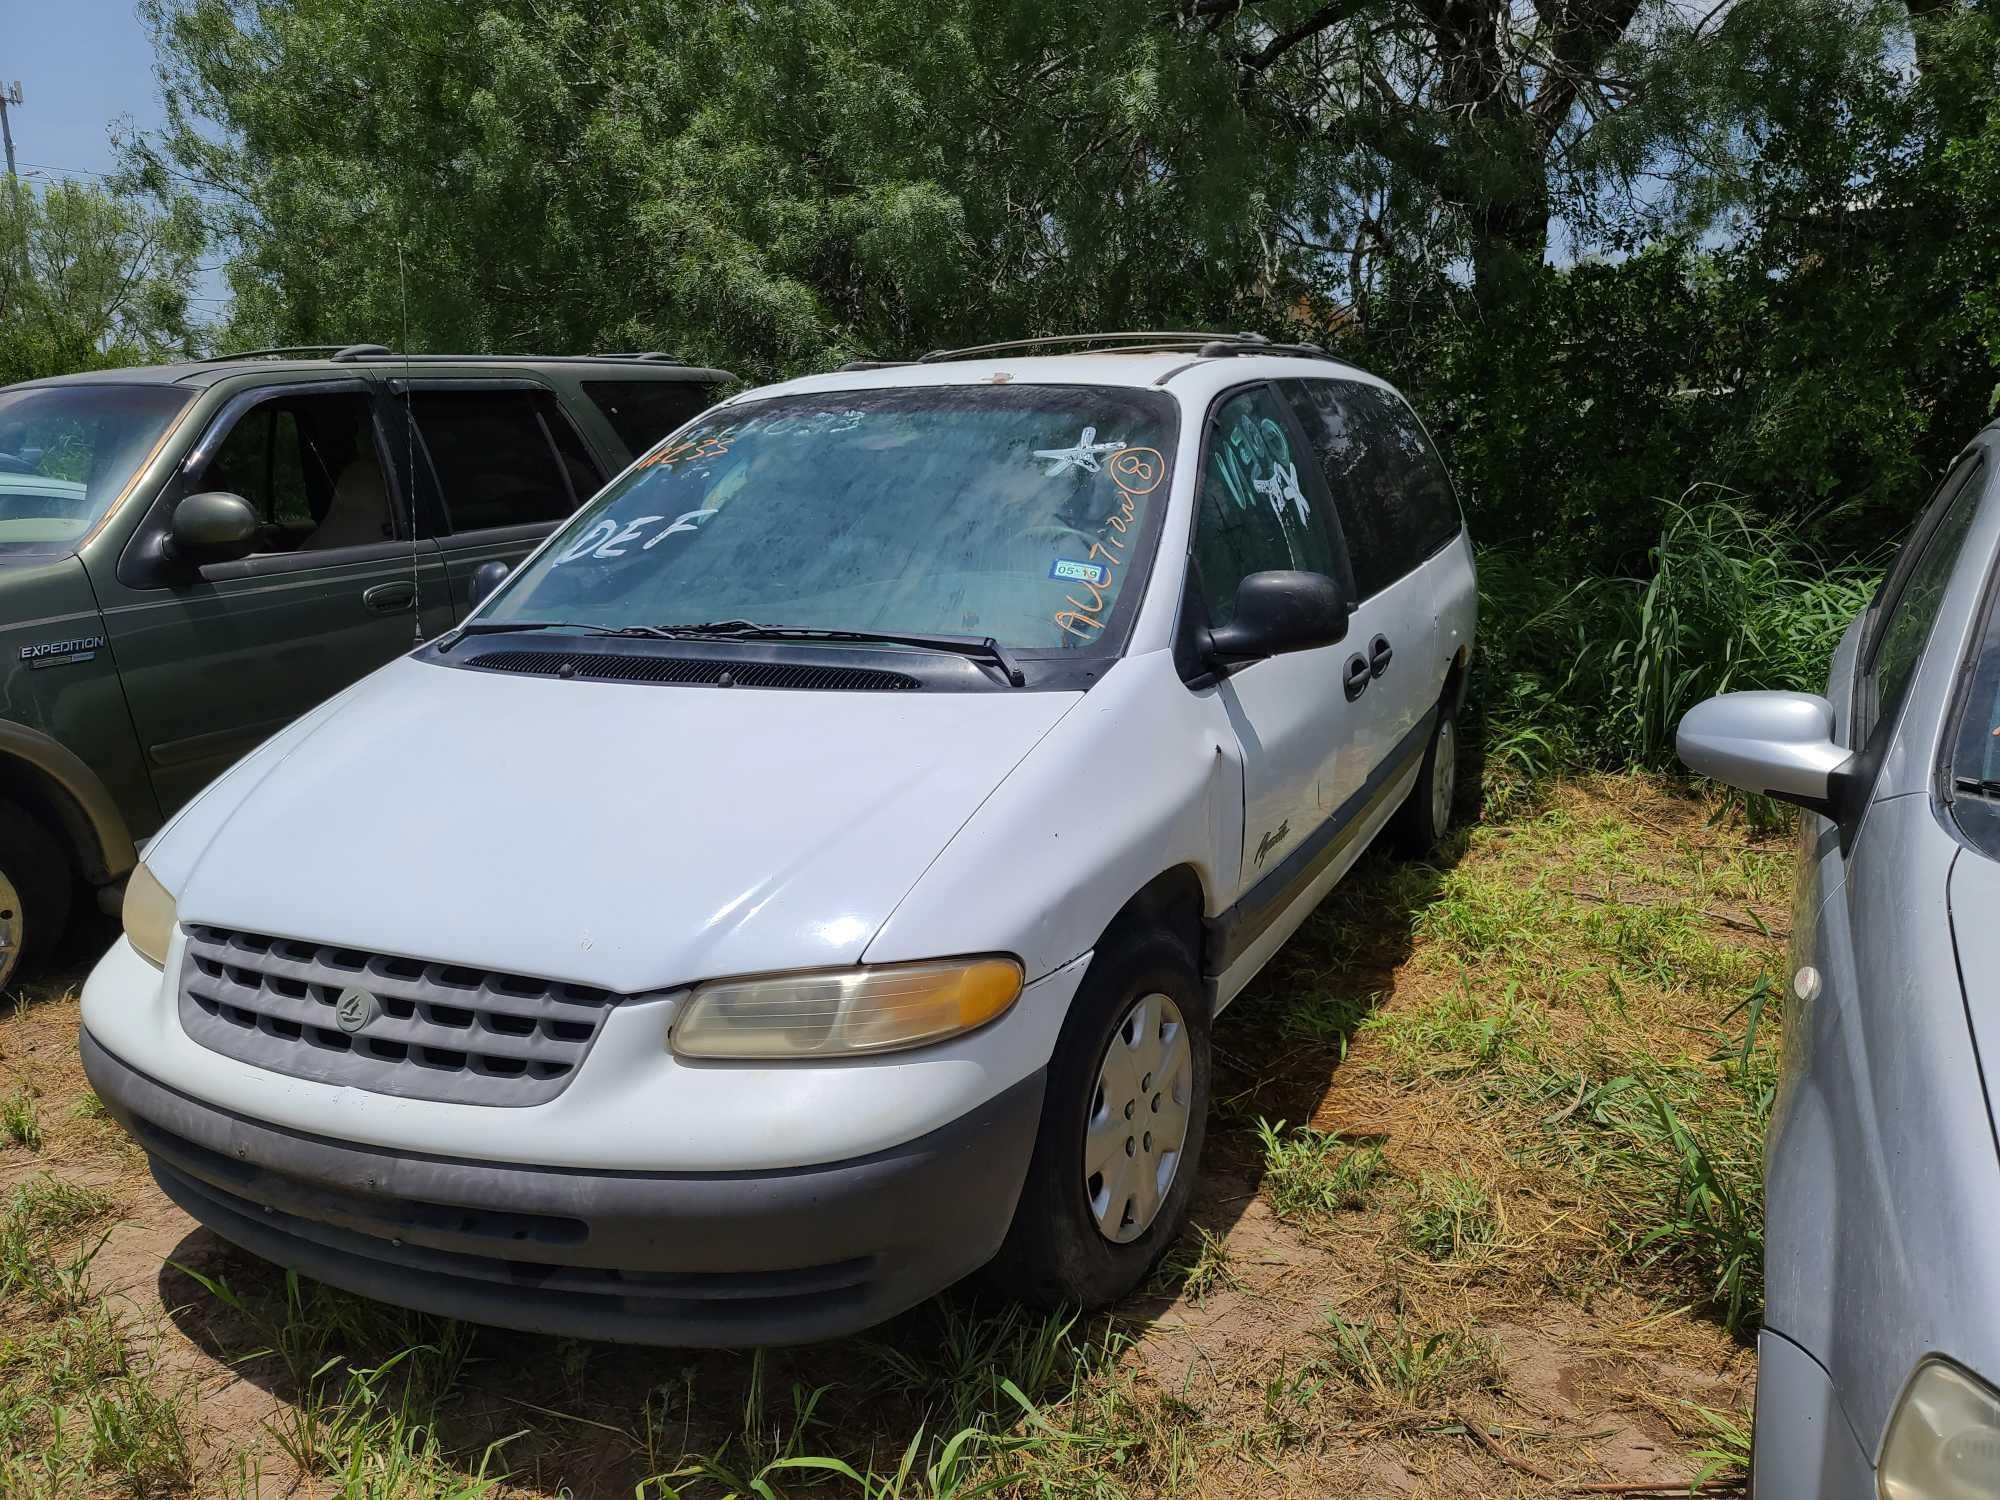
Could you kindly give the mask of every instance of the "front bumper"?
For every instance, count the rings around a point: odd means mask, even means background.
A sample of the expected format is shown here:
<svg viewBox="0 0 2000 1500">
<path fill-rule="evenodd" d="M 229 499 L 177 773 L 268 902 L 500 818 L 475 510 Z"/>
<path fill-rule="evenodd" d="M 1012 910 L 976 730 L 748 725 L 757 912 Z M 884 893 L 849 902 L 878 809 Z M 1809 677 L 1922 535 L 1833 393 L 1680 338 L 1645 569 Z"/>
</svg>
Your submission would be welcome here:
<svg viewBox="0 0 2000 1500">
<path fill-rule="evenodd" d="M 1848 1422 L 1826 1370 L 1798 1344 L 1766 1328 L 1758 1336 L 1759 1364 L 1754 1431 L 1752 1492 L 1761 1500 L 1873 1500 L 1878 1490 L 1872 1460 Z"/>
<path fill-rule="evenodd" d="M 600 1171 L 476 1161 L 343 1142 L 259 1122 L 201 1101 L 151 1078 L 103 1047 L 86 1028 L 79 1036 L 85 1072 L 109 1111 L 146 1149 L 161 1189 L 195 1219 L 251 1252 L 339 1288 L 424 1311 L 528 1331 L 638 1343 L 715 1347 L 804 1342 L 852 1334 L 926 1299 L 985 1263 L 997 1251 L 1013 1215 L 1038 1126 L 1045 1074 L 1038 1071 L 953 1122 L 900 1146 L 829 1165 L 735 1173 Z"/>
</svg>

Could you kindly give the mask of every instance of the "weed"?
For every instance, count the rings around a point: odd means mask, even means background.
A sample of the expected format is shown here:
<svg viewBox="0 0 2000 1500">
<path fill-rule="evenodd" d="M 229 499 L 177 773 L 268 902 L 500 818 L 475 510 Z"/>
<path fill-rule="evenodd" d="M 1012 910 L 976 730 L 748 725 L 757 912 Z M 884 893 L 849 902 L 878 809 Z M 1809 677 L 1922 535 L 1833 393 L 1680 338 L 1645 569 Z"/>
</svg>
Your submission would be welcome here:
<svg viewBox="0 0 2000 1500">
<path fill-rule="evenodd" d="M 73 1118 L 81 1120 L 105 1120 L 109 1118 L 109 1113 L 101 1098 L 92 1090 L 86 1089 L 73 1105 L 70 1112 Z"/>
<path fill-rule="evenodd" d="M 1195 1244 L 1190 1248 L 1185 1237 L 1169 1252 L 1152 1279 L 1148 1289 L 1159 1292 L 1175 1291 L 1200 1305 L 1204 1304 L 1208 1295 L 1219 1288 L 1240 1290 L 1241 1284 L 1232 1268 L 1226 1244 L 1200 1225 L 1194 1225 Z"/>
<path fill-rule="evenodd" d="M 1691 1489 L 1698 1488 L 1710 1479 L 1749 1472 L 1752 1435 L 1751 1427 L 1739 1417 L 1718 1412 L 1691 1402 L 1683 1402 L 1702 1423 L 1707 1432 L 1706 1442 L 1691 1455 L 1698 1467 L 1690 1485 Z"/>
<path fill-rule="evenodd" d="M 1260 1118 L 1256 1123 L 1264 1154 L 1264 1185 L 1274 1210 L 1283 1217 L 1326 1217 L 1343 1210 L 1365 1207 L 1384 1168 L 1383 1150 L 1378 1146 L 1349 1147 L 1338 1134 L 1300 1125 L 1287 1134 L 1284 1120 L 1274 1125 Z"/>
<path fill-rule="evenodd" d="M 1404 1230 L 1411 1247 L 1432 1260 L 1447 1261 L 1459 1258 L 1474 1247 L 1491 1243 L 1496 1236 L 1497 1226 L 1492 1200 L 1484 1184 L 1470 1177 L 1451 1176 L 1442 1178 L 1425 1177 L 1419 1183 L 1417 1201 L 1404 1213 Z"/>
<path fill-rule="evenodd" d="M 117 1323 L 102 1300 L 0 1344 L 0 1491 L 10 1494 L 81 1494 L 101 1489 L 103 1480 L 116 1480 L 121 1489 L 139 1496 L 183 1489 L 191 1482 L 193 1462 L 181 1395 L 163 1389 L 152 1369 L 131 1362 Z"/>
<path fill-rule="evenodd" d="M 44 1141 L 38 1106 L 34 1097 L 25 1086 L 18 1086 L 0 1101 L 0 1135 L 8 1144 L 38 1152 Z"/>
<path fill-rule="evenodd" d="M 1351 1323 L 1336 1313 L 1328 1313 L 1327 1368 L 1386 1402 L 1408 1406 L 1435 1406 L 1464 1391 L 1497 1382 L 1498 1364 L 1490 1346 L 1467 1330 L 1428 1331 L 1408 1326 L 1400 1314 L 1388 1325 L 1372 1320 Z"/>
<path fill-rule="evenodd" d="M 1761 1315 L 1763 1263 L 1763 1188 L 1757 1164 L 1723 1152 L 1689 1126 L 1660 1093 L 1647 1089 L 1673 1176 L 1665 1191 L 1662 1221 L 1634 1237 L 1633 1250 L 1688 1261 L 1709 1280 L 1709 1295 L 1722 1312 L 1724 1328 L 1740 1334 Z M 1769 1113 L 1767 1092 L 1758 1115 Z"/>
<path fill-rule="evenodd" d="M 0 1295 L 25 1294 L 30 1302 L 53 1316 L 75 1311 L 89 1302 L 88 1269 L 109 1233 L 65 1250 L 62 1242 L 111 1208 L 110 1199 L 95 1190 L 74 1186 L 45 1175 L 17 1187 L 0 1214 Z"/>
</svg>

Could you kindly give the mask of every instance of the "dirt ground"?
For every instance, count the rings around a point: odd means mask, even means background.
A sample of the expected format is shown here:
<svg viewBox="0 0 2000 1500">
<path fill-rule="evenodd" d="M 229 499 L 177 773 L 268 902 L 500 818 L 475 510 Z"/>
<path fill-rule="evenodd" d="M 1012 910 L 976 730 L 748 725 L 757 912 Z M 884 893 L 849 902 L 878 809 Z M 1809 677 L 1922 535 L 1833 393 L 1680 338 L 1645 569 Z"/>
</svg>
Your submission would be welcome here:
<svg viewBox="0 0 2000 1500">
<path fill-rule="evenodd" d="M 1192 1229 L 1151 1288 L 1104 1318 L 1048 1321 L 956 1292 L 856 1341 L 760 1355 L 627 1348 L 461 1328 L 300 1286 L 199 1228 L 160 1195 L 122 1131 L 93 1111 L 77 1056 L 75 984 L 110 927 L 79 936 L 68 976 L 23 993 L 0 1021 L 0 1098 L 12 1101 L 0 1161 L 17 1256 L 75 1272 L 52 1286 L 17 1270 L 0 1308 L 0 1487 L 11 1493 L 486 1495 L 964 1494 L 985 1479 L 1023 1495 L 1488 1495 L 1679 1492 L 1711 1461 L 1727 1485 L 1752 1399 L 1754 1305 L 1733 1330 L 1711 1242 L 1723 1237 L 1634 1097 L 1660 1097 L 1752 1182 L 1758 1144 L 1742 1078 L 1776 1043 L 1777 1017 L 1741 1009 L 1764 975 L 1781 975 L 1789 851 L 1783 836 L 1754 837 L 1738 816 L 1659 781 L 1601 777 L 1563 784 L 1495 812 L 1430 866 L 1370 857 L 1217 1026 L 1216 1103 Z M 61 1212 L 26 1205 L 51 1182 L 90 1190 Z M 957 1467 L 939 1445 L 971 1431 Z M 907 1449 L 914 1459 L 901 1491 L 889 1485 Z"/>
</svg>

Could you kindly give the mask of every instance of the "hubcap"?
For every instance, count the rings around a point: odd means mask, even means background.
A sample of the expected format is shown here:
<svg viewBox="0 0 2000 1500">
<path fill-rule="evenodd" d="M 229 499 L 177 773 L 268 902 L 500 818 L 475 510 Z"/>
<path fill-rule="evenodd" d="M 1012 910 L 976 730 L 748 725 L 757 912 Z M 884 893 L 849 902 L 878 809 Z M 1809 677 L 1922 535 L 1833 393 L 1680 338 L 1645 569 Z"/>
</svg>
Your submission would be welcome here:
<svg viewBox="0 0 2000 1500">
<path fill-rule="evenodd" d="M 9 981 L 18 963 L 23 934 L 22 911 L 20 899 L 16 888 L 4 871 L 0 871 L 0 985 Z"/>
<path fill-rule="evenodd" d="M 1101 1062 L 1086 1128 L 1082 1165 L 1085 1193 L 1100 1231 L 1109 1239 L 1124 1244 L 1143 1234 L 1156 1218 L 1178 1172 L 1187 1134 L 1192 1086 L 1192 1059 L 1184 1017 L 1170 998 L 1157 992 L 1139 999 L 1128 1010 L 1111 1037 Z"/>
<path fill-rule="evenodd" d="M 1449 827 L 1455 791 L 1456 765 L 1455 742 L 1455 728 L 1452 720 L 1446 718 L 1439 727 L 1434 763 L 1432 794 L 1433 828 L 1441 834 Z"/>
</svg>

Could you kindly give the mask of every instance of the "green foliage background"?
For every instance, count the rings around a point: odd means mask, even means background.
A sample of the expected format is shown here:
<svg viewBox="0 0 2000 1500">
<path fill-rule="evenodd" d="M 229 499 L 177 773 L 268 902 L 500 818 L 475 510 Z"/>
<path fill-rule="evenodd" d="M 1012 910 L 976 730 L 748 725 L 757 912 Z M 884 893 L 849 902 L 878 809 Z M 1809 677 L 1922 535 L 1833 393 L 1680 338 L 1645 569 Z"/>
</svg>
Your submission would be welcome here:
<svg viewBox="0 0 2000 1500">
<path fill-rule="evenodd" d="M 157 43 L 167 127 L 124 142 L 126 211 L 200 231 L 225 254 L 234 301 L 220 346 L 377 341 L 396 347 L 561 352 L 659 347 L 759 378 L 1027 333 L 1150 327 L 1246 328 L 1329 343 L 1409 390 L 1444 447 L 1510 610 L 1493 659 L 1521 694 L 1574 693 L 1602 722 L 1541 726 L 1597 759 L 1655 758 L 1684 673 L 1658 674 L 1662 703 L 1609 709 L 1574 678 L 1580 657 L 1546 632 L 1692 618 L 1771 586 L 1866 579 L 1959 446 L 1990 415 L 2000 381 L 2000 91 L 1993 0 L 1472 0 L 809 0 L 759 7 L 733 0 L 142 0 Z M 1731 640 L 1705 653 L 1742 686 L 1820 670 L 1739 615 L 1709 620 Z M 1761 582 L 1644 606 L 1675 555 L 1706 559 L 1671 572 L 1692 590 L 1712 565 Z"/>
</svg>

